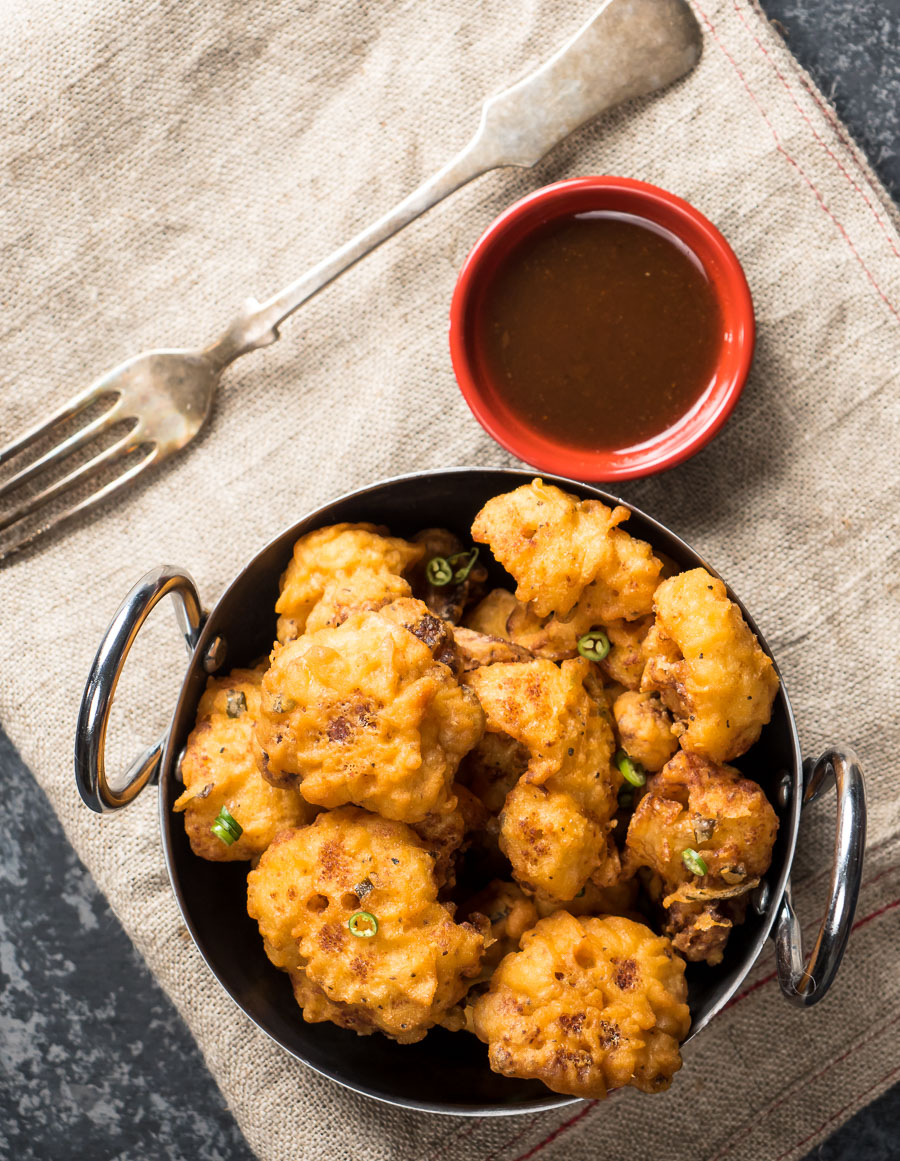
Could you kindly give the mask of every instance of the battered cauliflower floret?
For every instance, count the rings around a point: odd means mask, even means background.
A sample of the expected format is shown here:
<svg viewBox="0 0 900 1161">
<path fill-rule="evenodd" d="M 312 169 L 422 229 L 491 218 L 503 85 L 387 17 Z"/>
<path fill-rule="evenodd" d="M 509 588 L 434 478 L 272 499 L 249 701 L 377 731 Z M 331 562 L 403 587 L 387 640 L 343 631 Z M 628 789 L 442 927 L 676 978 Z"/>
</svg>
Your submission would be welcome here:
<svg viewBox="0 0 900 1161">
<path fill-rule="evenodd" d="M 258 760 L 263 775 L 275 785 L 296 787 L 308 802 L 330 808 L 353 802 L 393 819 L 415 822 L 444 807 L 457 765 L 482 735 L 484 717 L 475 695 L 460 687 L 447 667 L 434 659 L 430 646 L 390 618 L 387 610 L 353 614 L 337 628 L 320 630 L 273 649 L 272 662 L 263 680 L 261 706 L 255 733 Z"/>
<path fill-rule="evenodd" d="M 528 768 L 529 756 L 527 749 L 519 742 L 505 734 L 486 732 L 478 743 L 462 761 L 459 772 L 459 777 L 482 803 L 489 814 L 495 815 L 499 814 L 509 793 Z"/>
<path fill-rule="evenodd" d="M 486 950 L 479 979 L 488 981 L 502 959 L 509 953 L 518 949 L 522 935 L 537 923 L 539 916 L 535 903 L 515 883 L 494 879 L 484 889 L 465 903 L 461 911 L 467 917 L 481 914 L 490 922 L 490 937 L 486 942 Z"/>
<path fill-rule="evenodd" d="M 680 750 L 646 785 L 646 792 L 636 807 L 629 826 L 626 842 L 630 865 L 650 868 L 663 879 L 663 907 L 669 911 L 666 928 L 688 959 L 704 959 L 711 964 L 719 963 L 733 923 L 742 917 L 747 895 L 758 883 L 761 876 L 769 869 L 779 820 L 760 787 L 733 768 L 719 765 Z M 685 850 L 694 869 L 684 861 Z"/>
<path fill-rule="evenodd" d="M 453 638 L 460 658 L 462 671 L 467 672 L 486 665 L 516 661 L 530 660 L 532 656 L 530 651 L 503 638 L 485 635 L 465 627 L 454 627 Z"/>
<path fill-rule="evenodd" d="M 340 576 L 344 581 L 357 570 L 400 576 L 422 557 L 425 548 L 385 534 L 386 530 L 373 524 L 351 524 L 343 523 L 319 529 L 302 536 L 295 544 L 292 559 L 280 580 L 280 594 L 274 610 L 278 613 L 277 638 L 281 643 L 292 640 L 304 633 L 307 618 L 315 605 L 322 599 L 330 583 Z"/>
<path fill-rule="evenodd" d="M 608 623 L 602 627 L 611 644 L 609 652 L 599 666 L 607 679 L 630 690 L 639 690 L 645 663 L 642 645 L 652 624 L 652 617 L 647 617 L 631 622 L 621 620 Z"/>
<path fill-rule="evenodd" d="M 450 910 L 438 902 L 433 860 L 408 826 L 350 807 L 320 814 L 312 825 L 279 836 L 248 876 L 248 914 L 258 922 L 268 956 L 277 967 L 303 972 L 331 1004 L 350 1006 L 351 1016 L 335 1021 L 367 1032 L 370 1026 L 403 1043 L 416 1042 L 464 994 L 471 979 L 478 974 L 485 940 L 470 924 L 455 924 Z M 297 998 L 311 1001 L 310 1019 L 334 1019 L 335 1012 L 303 985 Z"/>
<path fill-rule="evenodd" d="M 360 1035 L 368 1035 L 377 1030 L 377 1026 L 370 1013 L 364 1006 L 332 1001 L 323 989 L 309 979 L 304 968 L 288 970 L 295 999 L 302 1012 L 304 1020 L 309 1023 L 331 1022 L 341 1027 L 355 1032 Z"/>
<path fill-rule="evenodd" d="M 577 637 L 573 626 L 553 618 L 538 616 L 529 605 L 522 603 L 507 589 L 493 589 L 465 618 L 466 627 L 493 639 L 502 639 L 534 656 L 552 660 L 568 659 L 577 655 Z"/>
<path fill-rule="evenodd" d="M 315 632 L 323 628 L 333 628 L 343 623 L 352 612 L 378 611 L 386 605 L 411 595 L 410 585 L 401 577 L 389 572 L 361 568 L 351 573 L 338 573 L 326 583 L 322 596 L 312 608 L 306 620 L 304 632 Z"/>
<path fill-rule="evenodd" d="M 532 898 L 539 917 L 545 918 L 561 910 L 566 911 L 575 916 L 590 916 L 613 915 L 634 917 L 639 889 L 638 881 L 632 876 L 606 886 L 601 887 L 589 880 L 575 898 L 567 901 L 562 901 L 542 891 L 537 891 Z"/>
<path fill-rule="evenodd" d="M 658 587 L 655 598 L 656 620 L 643 645 L 647 661 L 641 684 L 642 691 L 658 691 L 674 717 L 682 748 L 719 763 L 743 755 L 758 738 L 769 718 L 779 683 L 772 664 L 744 620 L 738 606 L 729 600 L 724 584 L 699 567 L 667 579 Z"/>
<path fill-rule="evenodd" d="M 583 685 L 591 664 L 582 657 L 556 665 L 546 660 L 486 666 L 466 676 L 485 710 L 487 731 L 508 735 L 523 745 L 530 755 L 526 772 L 508 794 L 500 818 L 501 848 L 511 862 L 515 878 L 527 889 L 541 888 L 561 899 L 572 899 L 590 876 L 603 872 L 612 882 L 618 875 L 618 858 L 608 838 L 622 778 L 610 761 L 615 742 L 603 707 L 588 695 Z"/>
<path fill-rule="evenodd" d="M 456 675 L 460 669 L 460 658 L 455 644 L 453 626 L 434 615 L 422 601 L 411 597 L 396 600 L 380 609 L 384 616 L 395 623 L 401 625 L 430 648 L 433 658 L 446 666 Z"/>
<path fill-rule="evenodd" d="M 198 707 L 196 724 L 189 737 L 180 769 L 185 789 L 172 808 L 184 814 L 185 830 L 194 854 L 211 861 L 251 860 L 263 852 L 280 830 L 305 824 L 312 817 L 312 810 L 294 790 L 274 788 L 260 776 L 253 751 L 252 734 L 260 703 L 260 684 L 265 668 L 250 670 L 237 669 L 225 678 L 210 678 Z M 224 806 L 243 830 L 241 836 L 229 846 L 209 829 Z"/>
<path fill-rule="evenodd" d="M 538 617 L 553 617 L 565 621 L 572 610 L 582 632 L 598 624 L 621 618 L 632 620 L 649 613 L 661 566 L 647 543 L 633 538 L 617 527 L 631 515 L 622 505 L 612 509 L 596 500 L 582 501 L 552 485 L 546 485 L 538 478 L 528 485 L 489 500 L 476 517 L 471 531 L 476 542 L 489 544 L 494 555 L 517 582 L 517 600 L 530 603 Z"/>
<path fill-rule="evenodd" d="M 504 1075 L 539 1079 L 553 1091 L 589 1099 L 605 1099 L 607 1091 L 629 1085 L 650 1093 L 665 1090 L 681 1064 L 679 1045 L 687 1034 L 690 1023 L 683 961 L 673 953 L 669 940 L 624 917 L 576 918 L 563 911 L 541 921 L 522 938 L 522 950 L 507 956 L 494 973 L 489 990 L 474 1006 L 474 1032 L 488 1045 L 491 1069 Z"/>
<path fill-rule="evenodd" d="M 672 718 L 656 694 L 627 691 L 619 695 L 612 707 L 621 748 L 625 750 L 629 757 L 641 764 L 646 771 L 659 772 L 679 747 L 673 731 Z"/>
</svg>

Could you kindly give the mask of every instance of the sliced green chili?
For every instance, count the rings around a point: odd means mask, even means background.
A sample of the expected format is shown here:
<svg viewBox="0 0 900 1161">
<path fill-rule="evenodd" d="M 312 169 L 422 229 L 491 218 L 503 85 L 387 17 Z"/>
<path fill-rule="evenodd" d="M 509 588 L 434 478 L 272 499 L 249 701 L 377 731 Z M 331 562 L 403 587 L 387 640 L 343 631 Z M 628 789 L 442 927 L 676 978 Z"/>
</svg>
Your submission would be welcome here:
<svg viewBox="0 0 900 1161">
<path fill-rule="evenodd" d="M 591 661 L 599 662 L 606 658 L 610 650 L 610 642 L 605 633 L 600 628 L 594 628 L 579 638 L 577 644 L 577 649 L 580 655 Z"/>
<path fill-rule="evenodd" d="M 226 694 L 226 708 L 227 716 L 231 718 L 236 718 L 241 716 L 247 709 L 247 703 L 245 693 L 240 690 L 228 690 Z"/>
<path fill-rule="evenodd" d="M 455 554 L 448 558 L 448 564 L 454 566 L 463 559 L 466 563 L 453 572 L 453 578 L 454 583 L 461 583 L 467 579 L 479 555 L 479 549 L 477 546 L 472 549 Z"/>
<path fill-rule="evenodd" d="M 351 916 L 348 922 L 348 927 L 353 935 L 360 938 L 370 938 L 374 937 L 378 929 L 378 922 L 376 918 L 372 913 L 365 911 L 359 911 Z M 358 925 L 360 921 L 364 921 L 370 926 L 361 929 Z"/>
<path fill-rule="evenodd" d="M 223 842 L 229 846 L 241 837 L 243 830 L 242 826 L 236 821 L 224 805 L 220 810 L 215 820 L 211 825 L 210 830 Z"/>
<path fill-rule="evenodd" d="M 706 862 L 698 852 L 690 848 L 686 848 L 682 853 L 682 860 L 687 869 L 693 874 L 700 876 L 707 874 L 708 870 Z"/>
<path fill-rule="evenodd" d="M 436 587 L 442 587 L 448 585 L 453 579 L 453 569 L 447 558 L 440 556 L 435 556 L 429 560 L 426 566 L 426 578 L 430 584 Z"/>
<path fill-rule="evenodd" d="M 641 764 L 630 758 L 624 750 L 619 749 L 614 756 L 614 762 L 619 771 L 628 783 L 635 788 L 642 787 L 646 781 L 646 774 Z"/>
</svg>

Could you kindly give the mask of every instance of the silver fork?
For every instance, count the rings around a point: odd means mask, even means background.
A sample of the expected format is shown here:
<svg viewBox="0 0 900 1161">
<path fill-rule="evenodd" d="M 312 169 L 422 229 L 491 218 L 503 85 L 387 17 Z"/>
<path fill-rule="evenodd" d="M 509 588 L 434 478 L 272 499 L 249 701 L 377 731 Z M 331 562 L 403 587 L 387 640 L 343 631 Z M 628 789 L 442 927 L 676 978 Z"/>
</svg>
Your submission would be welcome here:
<svg viewBox="0 0 900 1161">
<path fill-rule="evenodd" d="M 145 470 L 187 445 L 206 423 L 223 369 L 243 354 L 278 340 L 278 326 L 297 308 L 354 263 L 460 186 L 498 166 L 532 167 L 556 144 L 598 113 L 624 101 L 663 88 L 689 71 L 700 57 L 701 33 L 684 0 L 608 0 L 568 43 L 530 75 L 484 103 L 479 129 L 468 145 L 444 167 L 389 212 L 281 292 L 262 304 L 251 299 L 221 337 L 201 350 L 158 350 L 142 353 L 113 369 L 46 419 L 0 451 L 0 467 L 104 399 L 109 408 L 0 483 L 0 501 L 14 500 L 12 507 L 0 512 L 0 562 L 55 526 L 118 492 Z M 27 484 L 39 485 L 73 453 L 86 448 L 115 425 L 130 421 L 131 429 L 91 457 L 15 502 L 15 494 Z M 113 479 L 61 510 L 50 509 L 46 519 L 39 518 L 55 499 L 127 457 L 133 460 Z"/>
</svg>

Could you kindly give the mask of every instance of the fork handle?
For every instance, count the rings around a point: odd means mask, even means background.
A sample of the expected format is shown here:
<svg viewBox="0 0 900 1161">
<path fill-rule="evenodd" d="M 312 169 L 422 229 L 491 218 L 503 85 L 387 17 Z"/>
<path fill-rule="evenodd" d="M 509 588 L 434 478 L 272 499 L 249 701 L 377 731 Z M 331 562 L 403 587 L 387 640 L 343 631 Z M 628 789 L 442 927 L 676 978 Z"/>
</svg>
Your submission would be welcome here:
<svg viewBox="0 0 900 1161">
<path fill-rule="evenodd" d="M 498 165 L 486 146 L 483 125 L 469 144 L 446 165 L 380 218 L 276 295 L 261 304 L 252 299 L 246 302 L 242 311 L 225 332 L 204 354 L 222 368 L 246 352 L 274 343 L 279 337 L 278 327 L 289 315 L 343 272 L 426 211 L 463 185 Z"/>
<path fill-rule="evenodd" d="M 574 130 L 607 109 L 670 84 L 692 68 L 700 55 L 702 39 L 697 22 L 685 0 L 603 0 L 598 9 L 567 43 L 529 75 L 484 102 L 478 130 L 466 148 L 395 207 L 278 294 L 261 304 L 251 299 L 223 336 L 204 353 L 220 369 L 245 352 L 277 341 L 279 325 L 304 302 L 396 232 L 467 182 L 499 166 L 532 166 Z"/>
</svg>

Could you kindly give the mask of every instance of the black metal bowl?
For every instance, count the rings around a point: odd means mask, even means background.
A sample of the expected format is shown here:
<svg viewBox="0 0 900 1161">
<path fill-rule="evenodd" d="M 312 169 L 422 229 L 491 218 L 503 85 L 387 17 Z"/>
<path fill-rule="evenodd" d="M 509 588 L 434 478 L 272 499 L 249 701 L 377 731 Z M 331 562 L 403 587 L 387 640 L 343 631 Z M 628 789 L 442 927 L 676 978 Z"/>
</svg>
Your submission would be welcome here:
<svg viewBox="0 0 900 1161">
<path fill-rule="evenodd" d="M 530 480 L 533 473 L 517 470 L 462 468 L 398 477 L 349 494 L 308 515 L 264 548 L 237 576 L 204 620 L 191 578 L 180 569 L 157 568 L 138 583 L 120 607 L 99 650 L 85 690 L 76 739 L 76 778 L 84 801 L 101 812 L 126 805 L 149 781 L 159 780 L 160 827 L 171 883 L 185 922 L 210 969 L 241 1009 L 283 1048 L 319 1072 L 356 1091 L 395 1105 L 446 1113 L 492 1115 L 531 1112 L 572 1103 L 536 1082 L 505 1078 L 489 1071 L 485 1046 L 470 1035 L 435 1028 L 418 1044 L 403 1047 L 379 1035 L 360 1037 L 330 1024 L 305 1024 L 286 977 L 268 962 L 256 926 L 246 914 L 246 863 L 209 863 L 192 855 L 182 821 L 171 809 L 181 789 L 178 767 L 208 675 L 221 668 L 248 665 L 269 650 L 274 636 L 278 582 L 299 536 L 315 528 L 343 521 L 385 523 L 395 535 L 409 536 L 425 526 L 445 526 L 466 540 L 474 516 L 488 499 Z M 851 750 L 834 748 L 808 767 L 806 781 L 797 730 L 783 682 L 760 740 L 735 764 L 764 788 L 780 819 L 770 872 L 756 892 L 745 923 L 733 932 L 721 965 L 690 964 L 687 971 L 692 1038 L 725 1006 L 747 976 L 775 925 L 779 972 L 786 995 L 806 1005 L 820 999 L 834 976 L 849 933 L 861 870 L 866 822 L 862 778 Z M 120 790 L 108 786 L 103 763 L 105 728 L 116 681 L 129 648 L 151 608 L 167 593 L 173 593 L 191 657 L 169 730 L 161 740 L 133 763 Z M 797 924 L 790 904 L 789 879 L 803 803 L 812 799 L 834 774 L 838 783 L 838 826 L 831 906 L 811 964 L 803 969 Z M 634 507 L 627 528 L 686 569 L 701 566 L 716 572 L 676 535 Z M 553 477 L 543 477 L 573 493 L 615 505 L 619 499 L 591 486 Z M 766 643 L 737 595 L 728 590 L 768 653 Z M 510 580 L 499 566 L 494 566 L 498 584 Z"/>
</svg>

